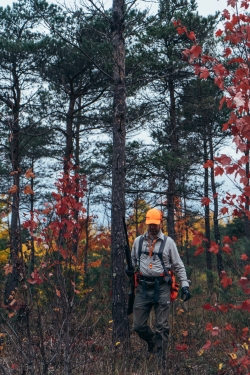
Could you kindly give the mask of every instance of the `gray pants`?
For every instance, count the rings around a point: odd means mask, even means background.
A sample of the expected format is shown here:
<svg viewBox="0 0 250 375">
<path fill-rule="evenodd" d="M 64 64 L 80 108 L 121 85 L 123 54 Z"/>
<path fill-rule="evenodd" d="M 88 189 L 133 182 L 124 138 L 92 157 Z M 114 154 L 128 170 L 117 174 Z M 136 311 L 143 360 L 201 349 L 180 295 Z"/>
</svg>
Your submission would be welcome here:
<svg viewBox="0 0 250 375">
<path fill-rule="evenodd" d="M 146 298 L 142 298 L 142 286 L 138 285 L 137 289 L 134 303 L 133 318 L 134 320 L 133 325 L 133 329 L 139 336 L 139 337 L 147 342 L 154 341 L 156 345 L 156 354 L 160 357 L 165 358 L 166 354 L 169 332 L 169 322 L 168 324 L 170 301 L 170 286 L 164 283 L 159 286 L 159 299 L 158 303 L 155 303 L 154 298 L 154 289 L 146 289 Z M 154 306 L 155 313 L 155 332 L 147 325 L 147 321 L 149 317 L 151 309 Z"/>
</svg>

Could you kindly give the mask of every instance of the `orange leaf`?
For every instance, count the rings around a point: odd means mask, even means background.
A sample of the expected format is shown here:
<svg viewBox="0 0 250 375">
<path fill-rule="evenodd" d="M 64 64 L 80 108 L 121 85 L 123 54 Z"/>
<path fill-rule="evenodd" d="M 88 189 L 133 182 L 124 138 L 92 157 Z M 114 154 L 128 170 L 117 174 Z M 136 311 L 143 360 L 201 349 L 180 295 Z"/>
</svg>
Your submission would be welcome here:
<svg viewBox="0 0 250 375">
<path fill-rule="evenodd" d="M 5 266 L 4 265 L 5 275 L 9 275 L 7 274 L 12 273 L 13 270 L 13 266 L 9 264 L 7 264 Z"/>
<path fill-rule="evenodd" d="M 56 294 L 59 299 L 61 296 L 61 294 L 59 290 L 57 288 L 56 290 Z"/>
<path fill-rule="evenodd" d="M 226 288 L 231 285 L 232 285 L 232 278 L 230 278 L 226 276 L 224 276 L 221 281 L 222 286 L 225 288 Z"/>
<path fill-rule="evenodd" d="M 34 192 L 31 187 L 31 185 L 26 185 L 24 188 L 24 194 L 34 194 Z"/>
<path fill-rule="evenodd" d="M 31 168 L 29 169 L 25 172 L 25 177 L 29 179 L 30 178 L 34 178 L 37 176 L 33 173 L 32 168 Z"/>
<path fill-rule="evenodd" d="M 14 194 L 18 191 L 18 187 L 15 185 L 13 185 L 8 191 L 9 194 Z"/>
<path fill-rule="evenodd" d="M 188 331 L 183 331 L 182 334 L 184 337 L 188 336 Z"/>
<path fill-rule="evenodd" d="M 212 160 L 207 160 L 206 163 L 204 163 L 203 167 L 206 168 L 211 168 L 215 165 L 214 164 Z"/>
</svg>

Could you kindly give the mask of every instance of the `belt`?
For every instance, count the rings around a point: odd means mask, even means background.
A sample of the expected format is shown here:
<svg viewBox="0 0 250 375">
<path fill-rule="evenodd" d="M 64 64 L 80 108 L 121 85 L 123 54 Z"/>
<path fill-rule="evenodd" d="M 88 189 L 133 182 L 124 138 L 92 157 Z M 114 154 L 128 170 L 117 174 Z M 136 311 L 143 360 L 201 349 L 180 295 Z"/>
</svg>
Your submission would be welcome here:
<svg viewBox="0 0 250 375">
<path fill-rule="evenodd" d="M 150 282 L 154 283 L 157 279 L 159 282 L 164 281 L 164 277 L 163 275 L 156 277 L 149 277 L 141 275 L 140 276 L 140 281 L 146 280 L 144 281 L 149 282 Z"/>
<path fill-rule="evenodd" d="M 147 282 L 146 280 L 145 284 L 145 288 L 148 289 L 154 289 L 155 287 L 155 282 Z M 165 283 L 164 279 L 163 281 L 162 279 L 160 282 L 159 280 L 159 285 L 161 285 Z M 143 283 L 142 283 L 144 280 L 141 281 L 140 279 L 139 284 L 139 285 L 143 285 Z"/>
</svg>

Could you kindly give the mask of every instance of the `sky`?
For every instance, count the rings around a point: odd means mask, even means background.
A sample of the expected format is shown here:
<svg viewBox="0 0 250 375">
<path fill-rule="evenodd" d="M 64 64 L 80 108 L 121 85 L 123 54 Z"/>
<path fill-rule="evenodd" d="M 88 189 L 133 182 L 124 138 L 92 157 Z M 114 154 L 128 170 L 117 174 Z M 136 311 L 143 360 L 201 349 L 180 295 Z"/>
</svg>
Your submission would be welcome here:
<svg viewBox="0 0 250 375">
<path fill-rule="evenodd" d="M 217 11 L 221 11 L 227 7 L 227 0 L 196 0 L 196 1 L 198 5 L 198 12 L 202 15 L 206 16 L 209 14 L 213 14 Z M 4 7 L 8 5 L 12 6 L 13 1 L 11 0 L 0 0 L 0 6 Z M 70 3 L 71 1 L 72 5 L 75 1 L 76 0 L 69 0 L 66 2 Z M 58 0 L 52 0 L 55 4 Z M 58 1 L 58 4 L 59 2 L 63 3 L 63 1 Z M 149 4 L 151 2 L 147 1 L 148 5 Z"/>
</svg>

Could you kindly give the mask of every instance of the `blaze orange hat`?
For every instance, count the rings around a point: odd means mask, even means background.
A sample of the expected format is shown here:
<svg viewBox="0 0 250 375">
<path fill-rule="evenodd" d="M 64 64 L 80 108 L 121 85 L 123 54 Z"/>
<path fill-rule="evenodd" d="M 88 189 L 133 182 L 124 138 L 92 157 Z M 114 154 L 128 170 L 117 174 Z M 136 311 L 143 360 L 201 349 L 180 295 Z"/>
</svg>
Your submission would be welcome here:
<svg viewBox="0 0 250 375">
<path fill-rule="evenodd" d="M 155 208 L 154 208 L 147 211 L 146 216 L 146 224 L 155 224 L 159 225 L 161 222 L 162 218 L 162 214 L 160 210 Z"/>
</svg>

